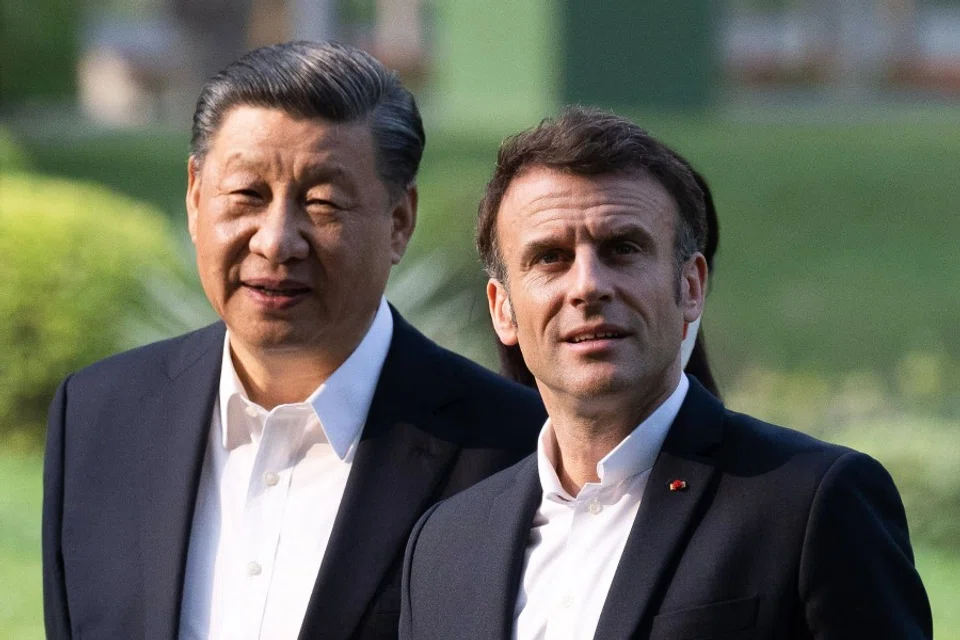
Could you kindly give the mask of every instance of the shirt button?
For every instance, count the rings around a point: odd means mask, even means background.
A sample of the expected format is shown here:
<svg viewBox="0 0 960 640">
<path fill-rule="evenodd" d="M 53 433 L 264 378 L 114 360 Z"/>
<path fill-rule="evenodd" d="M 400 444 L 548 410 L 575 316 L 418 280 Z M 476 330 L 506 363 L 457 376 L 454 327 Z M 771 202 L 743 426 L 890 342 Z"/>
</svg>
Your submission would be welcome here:
<svg viewBox="0 0 960 640">
<path fill-rule="evenodd" d="M 603 510 L 603 506 L 599 503 L 594 501 L 594 502 L 589 503 L 588 508 L 589 512 L 594 515 L 598 514 Z"/>
<path fill-rule="evenodd" d="M 248 416 L 253 417 L 257 417 L 258 413 L 258 412 L 257 408 L 251 405 L 249 405 L 245 407 L 245 412 Z"/>
<path fill-rule="evenodd" d="M 573 605 L 573 600 L 572 596 L 568 594 L 563 597 L 560 601 L 560 606 L 565 609 L 569 608 Z"/>
<path fill-rule="evenodd" d="M 279 474 L 272 472 L 265 472 L 263 475 L 263 481 L 266 485 L 271 487 L 276 485 L 279 481 Z"/>
<path fill-rule="evenodd" d="M 247 574 L 250 576 L 255 576 L 261 574 L 262 568 L 260 564 L 254 561 L 250 561 L 247 566 Z"/>
</svg>

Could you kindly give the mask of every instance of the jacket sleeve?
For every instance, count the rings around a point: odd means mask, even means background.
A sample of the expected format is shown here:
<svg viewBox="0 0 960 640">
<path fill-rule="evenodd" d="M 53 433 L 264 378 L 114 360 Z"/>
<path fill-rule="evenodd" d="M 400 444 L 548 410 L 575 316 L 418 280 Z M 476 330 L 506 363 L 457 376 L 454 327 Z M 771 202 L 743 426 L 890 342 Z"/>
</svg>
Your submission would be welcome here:
<svg viewBox="0 0 960 640">
<path fill-rule="evenodd" d="M 877 639 L 915 639 L 932 638 L 932 616 L 927 596 L 914 562 L 903 505 L 893 481 L 881 464 L 864 454 L 849 452 L 838 458 L 824 475 L 813 500 L 805 534 L 800 565 L 799 592 L 804 604 L 806 620 L 812 636 L 822 640 L 859 637 Z"/>
<path fill-rule="evenodd" d="M 52 640 L 71 638 L 69 614 L 67 603 L 61 538 L 63 503 L 64 453 L 64 439 L 68 377 L 58 389 L 49 409 L 47 437 L 43 471 L 42 543 L 43 600 L 46 637 Z"/>
<path fill-rule="evenodd" d="M 412 575 L 417 543 L 424 526 L 441 503 L 437 503 L 425 512 L 414 527 L 408 540 L 404 558 L 401 591 L 401 609 L 399 631 L 399 640 L 415 640 L 423 637 L 423 631 L 418 632 L 414 624 L 414 600 L 411 596 Z"/>
</svg>

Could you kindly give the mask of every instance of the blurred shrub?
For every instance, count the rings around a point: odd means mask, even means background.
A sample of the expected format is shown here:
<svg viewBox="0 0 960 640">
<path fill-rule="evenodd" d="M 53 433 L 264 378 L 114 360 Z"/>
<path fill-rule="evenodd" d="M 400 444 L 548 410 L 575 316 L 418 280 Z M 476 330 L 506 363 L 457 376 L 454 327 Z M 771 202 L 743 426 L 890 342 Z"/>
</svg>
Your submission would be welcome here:
<svg viewBox="0 0 960 640">
<path fill-rule="evenodd" d="M 885 465 L 899 488 L 907 513 L 912 541 L 960 551 L 960 467 L 957 463 L 960 447 L 960 425 L 946 421 L 903 416 L 870 422 L 840 429 L 832 434 L 823 434 L 828 439 L 855 448 L 872 456 Z"/>
<path fill-rule="evenodd" d="M 24 174 L 0 173 L 0 436 L 7 437 L 25 431 L 41 434 L 47 408 L 58 383 L 67 373 L 127 346 L 130 326 L 157 313 L 148 284 L 158 279 L 179 282 L 187 280 L 178 248 L 162 215 L 152 208 L 98 186 Z"/>
<path fill-rule="evenodd" d="M 495 336 L 491 328 L 484 291 L 485 281 L 480 279 L 479 267 L 464 265 L 445 251 L 438 249 L 428 252 L 412 251 L 391 274 L 386 293 L 387 298 L 394 304 L 407 320 L 436 342 L 489 368 L 496 369 L 498 365 L 494 345 Z"/>
<path fill-rule="evenodd" d="M 0 104 L 7 106 L 16 102 L 33 101 L 37 99 L 62 99 L 71 97 L 74 92 L 74 81 L 81 3 L 70 0 L 0 0 Z"/>
<path fill-rule="evenodd" d="M 31 164 L 26 153 L 7 129 L 0 125 L 0 171 L 19 171 L 29 169 Z"/>
<path fill-rule="evenodd" d="M 952 366 L 941 354 L 918 353 L 906 356 L 899 373 L 900 394 L 884 377 L 865 369 L 855 370 L 842 374 L 820 374 L 810 371 L 781 371 L 754 367 L 736 380 L 725 395 L 726 405 L 765 420 L 804 431 L 824 440 L 848 446 L 873 456 L 887 468 L 899 488 L 907 513 L 913 541 L 960 552 L 960 443 L 960 418 L 930 397 L 941 395 L 941 385 L 950 385 Z"/>
</svg>

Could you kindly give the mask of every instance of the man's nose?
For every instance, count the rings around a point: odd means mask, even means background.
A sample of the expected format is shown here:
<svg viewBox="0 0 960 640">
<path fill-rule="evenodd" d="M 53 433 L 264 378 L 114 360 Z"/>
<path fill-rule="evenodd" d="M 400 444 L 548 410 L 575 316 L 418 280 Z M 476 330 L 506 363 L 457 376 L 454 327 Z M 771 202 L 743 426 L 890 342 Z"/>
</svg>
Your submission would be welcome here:
<svg viewBox="0 0 960 640">
<path fill-rule="evenodd" d="M 591 249 L 577 250 L 571 270 L 572 281 L 568 294 L 571 302 L 575 305 L 587 305 L 610 300 L 613 296 L 614 290 L 612 279 L 613 274 L 595 250 Z"/>
<path fill-rule="evenodd" d="M 255 232 L 250 241 L 250 251 L 263 256 L 273 263 L 281 264 L 292 259 L 303 259 L 309 254 L 309 244 L 305 235 L 306 216 L 296 203 L 287 199 L 277 198 L 262 212 Z"/>
</svg>

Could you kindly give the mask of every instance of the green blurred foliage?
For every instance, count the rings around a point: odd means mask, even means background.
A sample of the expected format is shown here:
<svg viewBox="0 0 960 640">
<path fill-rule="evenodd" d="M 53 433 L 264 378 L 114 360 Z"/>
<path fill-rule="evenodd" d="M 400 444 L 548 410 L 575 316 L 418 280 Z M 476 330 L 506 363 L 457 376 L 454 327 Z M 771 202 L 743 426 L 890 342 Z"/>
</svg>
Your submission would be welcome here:
<svg viewBox="0 0 960 640">
<path fill-rule="evenodd" d="M 156 276 L 182 278 L 182 261 L 165 219 L 153 208 L 98 186 L 24 174 L 0 173 L 0 373 L 0 436 L 31 430 L 39 436 L 48 404 L 60 380 L 70 372 L 127 346 L 124 340 L 132 319 L 152 315 L 152 298 L 146 290 Z"/>
<path fill-rule="evenodd" d="M 31 168 L 32 163 L 22 146 L 5 127 L 0 126 L 0 172 L 21 171 Z"/>
<path fill-rule="evenodd" d="M 647 117 L 638 120 L 686 155 L 711 183 L 720 221 L 720 246 L 703 323 L 723 379 L 732 380 L 749 367 L 843 373 L 868 368 L 892 382 L 906 353 L 938 353 L 951 362 L 960 362 L 960 297 L 956 293 L 956 239 L 960 233 L 960 182 L 956 178 L 956 159 L 960 153 L 960 120 L 955 115 L 905 111 L 897 114 L 839 116 L 828 113 L 799 122 L 688 122 Z M 960 385 L 948 379 L 944 382 L 956 394 Z"/>
<path fill-rule="evenodd" d="M 915 544 L 914 549 L 917 568 L 922 578 L 930 601 L 934 624 L 934 637 L 938 640 L 960 640 L 960 608 L 956 605 L 960 600 L 960 555 L 957 551 Z"/>
<path fill-rule="evenodd" d="M 710 352 L 724 390 L 731 390 L 754 371 L 807 372 L 819 381 L 795 392 L 807 396 L 807 413 L 825 412 L 814 392 L 821 384 L 849 395 L 850 380 L 866 370 L 886 397 L 887 406 L 953 416 L 960 416 L 960 301 L 952 275 L 960 226 L 960 182 L 955 177 L 955 159 L 960 156 L 960 120 L 952 114 L 908 110 L 834 119 L 808 114 L 801 123 L 637 115 L 636 121 L 679 148 L 710 180 L 721 221 L 720 247 L 704 320 Z M 493 364 L 482 272 L 472 243 L 477 203 L 494 164 L 500 135 L 482 131 L 446 131 L 427 121 L 428 142 L 419 178 L 420 210 L 417 229 L 402 268 L 422 259 L 442 259 L 447 276 L 438 299 L 470 292 L 469 327 L 456 333 L 489 336 L 491 349 L 469 355 Z M 159 206 L 182 228 L 187 134 L 154 131 L 81 137 L 59 136 L 26 139 L 28 153 L 42 172 L 92 179 Z M 798 419 L 784 414 L 782 422 L 796 424 Z"/>
<path fill-rule="evenodd" d="M 956 462 L 960 454 L 960 432 L 957 421 L 938 417 L 935 403 L 925 413 L 916 408 L 905 412 L 903 398 L 891 393 L 880 376 L 864 368 L 841 375 L 821 374 L 811 370 L 790 372 L 767 369 L 754 369 L 727 386 L 734 390 L 724 398 L 727 405 L 776 423 L 785 424 L 825 440 L 848 446 L 871 455 L 885 465 L 897 484 L 907 509 L 912 536 L 926 544 L 960 551 L 960 466 Z"/>
<path fill-rule="evenodd" d="M 0 637 L 12 640 L 44 639 L 42 609 L 42 583 L 40 546 L 41 524 L 41 468 L 39 452 L 12 451 L 8 448 L 0 448 Z"/>
<path fill-rule="evenodd" d="M 956 463 L 960 450 L 960 434 L 955 423 L 937 420 L 903 416 L 899 418 L 890 418 L 857 424 L 855 428 L 847 427 L 827 434 L 830 439 L 868 453 L 882 462 L 896 482 L 908 513 L 911 537 L 929 545 L 960 552 L 960 466 Z"/>
<path fill-rule="evenodd" d="M 57 99 L 72 98 L 75 88 L 75 70 L 77 55 L 81 3 L 70 0 L 0 0 L 0 106 L 42 99 Z"/>
<path fill-rule="evenodd" d="M 174 134 L 143 131 L 99 133 L 91 137 L 81 131 L 52 128 L 46 131 L 32 131 L 20 140 L 39 172 L 86 181 L 94 181 L 129 196 L 156 206 L 169 217 L 185 225 L 184 195 L 186 187 L 187 159 L 189 152 L 189 136 L 186 132 Z"/>
</svg>

